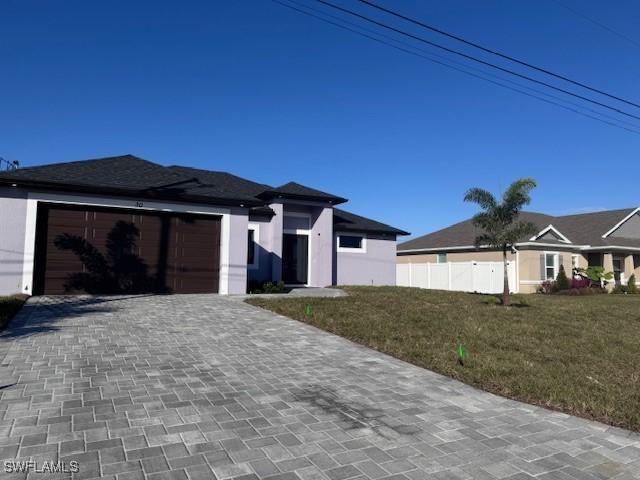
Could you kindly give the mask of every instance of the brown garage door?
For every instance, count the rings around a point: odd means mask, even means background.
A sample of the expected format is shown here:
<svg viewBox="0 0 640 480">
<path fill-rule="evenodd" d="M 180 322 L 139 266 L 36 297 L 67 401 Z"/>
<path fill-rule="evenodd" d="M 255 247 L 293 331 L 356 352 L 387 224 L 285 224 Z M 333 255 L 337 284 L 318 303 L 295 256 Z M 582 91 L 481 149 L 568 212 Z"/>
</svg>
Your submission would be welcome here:
<svg viewBox="0 0 640 480">
<path fill-rule="evenodd" d="M 218 292 L 219 278 L 220 217 L 126 210 L 40 204 L 38 210 L 34 288 L 35 294 L 114 293 L 207 293 Z"/>
</svg>

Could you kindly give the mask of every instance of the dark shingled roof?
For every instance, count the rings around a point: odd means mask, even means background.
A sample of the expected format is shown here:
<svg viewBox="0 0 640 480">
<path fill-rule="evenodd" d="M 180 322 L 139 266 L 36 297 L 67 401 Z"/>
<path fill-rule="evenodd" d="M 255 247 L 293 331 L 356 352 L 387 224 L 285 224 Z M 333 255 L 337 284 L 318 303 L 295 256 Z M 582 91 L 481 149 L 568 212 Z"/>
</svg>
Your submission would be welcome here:
<svg viewBox="0 0 640 480">
<path fill-rule="evenodd" d="M 593 247 L 613 245 L 619 246 L 640 247 L 640 240 L 615 237 L 601 238 L 604 234 L 636 209 L 633 208 L 623 209 L 562 216 L 553 216 L 532 212 L 523 212 L 519 215 L 521 220 L 531 222 L 535 224 L 539 232 L 551 225 L 571 242 L 570 244 L 554 239 L 539 239 L 538 243 L 553 243 L 559 246 L 586 245 Z M 452 247 L 460 247 L 473 246 L 475 237 L 481 232 L 470 219 L 464 221 L 443 229 L 408 241 L 398 245 L 398 251 L 429 249 L 446 249 Z M 529 242 L 531 236 L 521 238 L 518 242 Z"/>
<path fill-rule="evenodd" d="M 185 180 L 184 176 L 170 170 L 162 166 L 132 155 L 125 155 L 121 156 L 110 157 L 21 168 L 0 173 L 0 177 L 17 181 L 39 182 L 94 187 L 106 187 L 137 190 L 159 187 Z"/>
<path fill-rule="evenodd" d="M 163 166 L 132 155 L 123 155 L 95 159 L 35 166 L 0 172 L 0 183 L 10 184 L 15 183 L 22 186 L 52 190 L 136 196 L 214 204 L 246 205 L 254 215 L 272 215 L 273 211 L 267 206 L 268 200 L 278 197 L 321 201 L 334 204 L 346 202 L 344 198 L 292 182 L 275 188 L 239 177 L 226 172 L 212 171 L 182 166 Z M 343 229 L 404 235 L 408 233 L 385 224 L 336 209 L 334 219 Z"/>
<path fill-rule="evenodd" d="M 306 199 L 324 201 L 335 204 L 345 203 L 347 199 L 340 197 L 293 182 L 288 183 L 275 188 L 271 188 L 258 195 L 259 198 L 278 198 L 276 197 L 291 198 Z"/>
<path fill-rule="evenodd" d="M 205 170 L 182 166 L 169 166 L 168 169 L 185 177 L 197 178 L 200 183 L 199 191 L 212 195 L 237 198 L 239 197 L 250 198 L 257 197 L 260 193 L 270 188 L 270 186 L 258 183 L 224 172 Z"/>
<path fill-rule="evenodd" d="M 367 232 L 386 233 L 396 235 L 409 235 L 409 232 L 404 231 L 376 221 L 368 219 L 340 209 L 335 208 L 333 216 L 334 230 L 339 231 Z"/>
</svg>

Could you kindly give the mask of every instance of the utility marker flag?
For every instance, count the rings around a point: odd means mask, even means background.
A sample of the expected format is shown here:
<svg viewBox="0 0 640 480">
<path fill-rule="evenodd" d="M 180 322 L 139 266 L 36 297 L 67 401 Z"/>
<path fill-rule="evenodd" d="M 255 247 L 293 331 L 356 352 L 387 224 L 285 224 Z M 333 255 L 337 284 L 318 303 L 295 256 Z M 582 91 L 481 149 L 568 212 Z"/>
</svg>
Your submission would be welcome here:
<svg viewBox="0 0 640 480">
<path fill-rule="evenodd" d="M 457 348 L 458 362 L 461 364 L 459 365 L 464 365 L 464 359 L 466 355 L 466 353 L 463 345 L 461 344 L 463 343 L 459 343 Z"/>
</svg>

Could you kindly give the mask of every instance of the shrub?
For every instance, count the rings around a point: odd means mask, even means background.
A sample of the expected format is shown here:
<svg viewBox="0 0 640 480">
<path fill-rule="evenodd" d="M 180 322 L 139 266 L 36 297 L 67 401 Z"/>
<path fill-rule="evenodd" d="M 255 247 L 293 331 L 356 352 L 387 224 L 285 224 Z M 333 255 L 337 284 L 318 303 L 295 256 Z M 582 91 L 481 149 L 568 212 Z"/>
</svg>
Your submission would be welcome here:
<svg viewBox="0 0 640 480">
<path fill-rule="evenodd" d="M 628 293 L 632 294 L 636 294 L 639 293 L 638 288 L 636 284 L 636 281 L 635 274 L 632 274 L 629 278 L 627 283 L 627 287 Z"/>
<path fill-rule="evenodd" d="M 570 288 L 573 289 L 582 289 L 589 288 L 591 285 L 591 280 L 587 278 L 581 278 L 583 277 L 575 278 L 575 277 L 570 280 Z"/>
<path fill-rule="evenodd" d="M 603 267 L 599 266 L 590 266 L 585 269 L 583 268 L 577 268 L 576 273 L 582 277 L 591 280 L 591 282 L 596 283 L 599 285 L 602 285 L 607 283 L 614 279 L 614 275 L 613 272 L 606 272 Z"/>
<path fill-rule="evenodd" d="M 263 288 L 262 288 L 264 293 L 283 293 L 287 291 L 285 284 L 283 281 L 278 281 L 280 282 L 274 283 L 269 281 L 269 282 L 264 283 Z"/>
<path fill-rule="evenodd" d="M 606 293 L 606 289 L 598 287 L 585 287 L 581 288 L 571 288 L 571 289 L 559 292 L 558 293 L 562 295 L 577 296 L 581 296 L 599 294 Z"/>
<path fill-rule="evenodd" d="M 617 284 L 613 289 L 611 292 L 613 294 L 627 294 L 628 292 L 628 287 L 624 285 L 620 284 Z"/>
<path fill-rule="evenodd" d="M 8 323 L 18 312 L 28 297 L 27 295 L 16 295 L 5 297 L 0 297 L 0 329 L 4 328 Z"/>
<path fill-rule="evenodd" d="M 285 287 L 285 283 L 282 281 L 275 283 L 271 281 L 263 282 L 252 280 L 248 282 L 247 292 L 251 294 L 257 294 L 264 293 L 268 294 L 281 293 L 285 293 L 289 291 L 289 289 Z"/>
<path fill-rule="evenodd" d="M 546 280 L 541 283 L 539 290 L 538 289 L 539 293 L 548 294 L 549 294 L 553 293 L 557 291 L 556 282 L 553 280 Z"/>
<path fill-rule="evenodd" d="M 564 267 L 563 265 L 560 265 L 559 271 L 557 276 L 556 279 L 556 289 L 560 291 L 568 290 L 570 287 L 569 279 L 567 278 Z"/>
</svg>

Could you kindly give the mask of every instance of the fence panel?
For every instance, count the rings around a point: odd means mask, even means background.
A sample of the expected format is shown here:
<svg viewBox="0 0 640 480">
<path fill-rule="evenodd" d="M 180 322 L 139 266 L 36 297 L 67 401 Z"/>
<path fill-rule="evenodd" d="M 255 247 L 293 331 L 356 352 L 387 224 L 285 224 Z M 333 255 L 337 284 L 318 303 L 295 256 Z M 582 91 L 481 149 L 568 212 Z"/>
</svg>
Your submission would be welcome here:
<svg viewBox="0 0 640 480">
<path fill-rule="evenodd" d="M 410 276 L 410 272 L 411 264 L 396 264 L 396 282 L 397 286 L 404 286 L 408 287 L 411 286 Z"/>
<path fill-rule="evenodd" d="M 474 291 L 474 267 L 473 262 L 465 262 L 455 263 L 450 263 L 451 279 L 451 290 L 458 291 L 465 291 L 470 292 Z"/>
<path fill-rule="evenodd" d="M 501 293 L 503 288 L 503 262 L 449 262 L 443 263 L 397 264 L 396 285 L 422 288 L 483 293 Z M 509 261 L 508 266 L 509 285 L 512 291 L 517 291 L 515 263 Z"/>
</svg>

